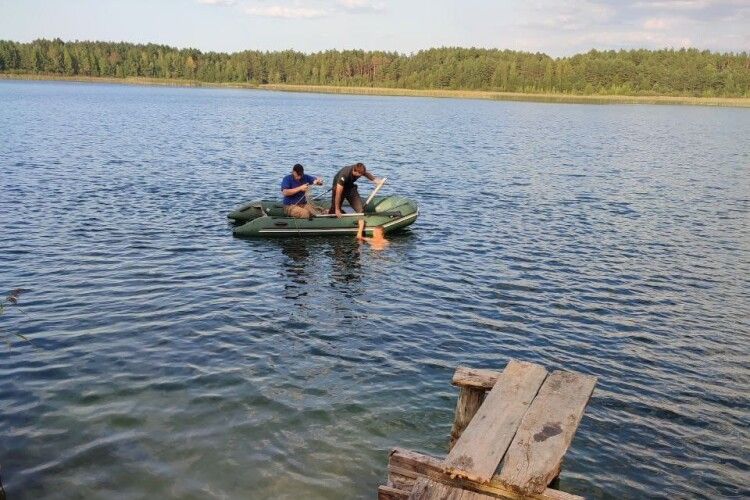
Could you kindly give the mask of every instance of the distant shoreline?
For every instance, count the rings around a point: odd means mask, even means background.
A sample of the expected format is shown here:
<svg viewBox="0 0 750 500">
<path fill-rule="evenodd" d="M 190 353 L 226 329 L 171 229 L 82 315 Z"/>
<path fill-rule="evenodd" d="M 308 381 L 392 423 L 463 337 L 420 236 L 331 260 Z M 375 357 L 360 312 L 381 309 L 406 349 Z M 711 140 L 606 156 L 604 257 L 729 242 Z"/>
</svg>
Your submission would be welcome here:
<svg viewBox="0 0 750 500">
<path fill-rule="evenodd" d="M 109 83 L 135 85 L 247 89 L 293 92 L 358 95 L 421 97 L 514 101 L 560 103 L 603 104 L 659 104 L 731 107 L 750 107 L 750 98 L 670 96 L 581 95 L 546 93 L 522 93 L 469 90 L 413 89 L 378 87 L 361 87 L 273 84 L 227 83 L 211 83 L 194 80 L 138 77 L 115 78 L 59 75 L 55 74 L 26 74 L 0 73 L 0 80 L 66 81 L 88 83 Z"/>
</svg>

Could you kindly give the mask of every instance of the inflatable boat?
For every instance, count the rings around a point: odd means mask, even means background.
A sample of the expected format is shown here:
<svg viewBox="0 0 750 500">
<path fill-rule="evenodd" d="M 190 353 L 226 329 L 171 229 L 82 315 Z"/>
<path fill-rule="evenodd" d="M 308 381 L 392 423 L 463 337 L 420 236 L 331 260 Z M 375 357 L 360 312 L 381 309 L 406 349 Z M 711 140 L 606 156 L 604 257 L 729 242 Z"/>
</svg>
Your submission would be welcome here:
<svg viewBox="0 0 750 500">
<path fill-rule="evenodd" d="M 365 220 L 365 235 L 370 236 L 374 227 L 379 226 L 387 234 L 412 224 L 418 217 L 419 211 L 416 203 L 402 196 L 376 196 L 387 180 L 384 177 L 364 203 L 363 213 L 344 211 L 339 217 L 327 213 L 330 207 L 330 202 L 325 204 L 313 202 L 322 209 L 323 213 L 308 219 L 293 218 L 284 214 L 284 205 L 277 201 L 256 201 L 247 203 L 227 215 L 237 224 L 233 231 L 234 235 L 242 237 L 269 236 L 308 236 L 331 235 L 353 235 L 358 232 L 358 220 Z"/>
<path fill-rule="evenodd" d="M 245 204 L 228 215 L 237 225 L 233 230 L 234 235 L 244 237 L 267 236 L 304 236 L 327 235 L 353 235 L 357 233 L 359 219 L 364 219 L 366 224 L 365 234 L 369 236 L 374 226 L 382 226 L 386 234 L 405 227 L 415 222 L 419 213 L 417 203 L 400 196 L 374 196 L 365 204 L 363 213 L 344 212 L 338 217 L 326 213 L 309 219 L 302 219 L 285 216 L 282 203 L 275 201 L 256 201 Z M 330 206 L 329 204 L 317 204 L 327 211 Z"/>
</svg>

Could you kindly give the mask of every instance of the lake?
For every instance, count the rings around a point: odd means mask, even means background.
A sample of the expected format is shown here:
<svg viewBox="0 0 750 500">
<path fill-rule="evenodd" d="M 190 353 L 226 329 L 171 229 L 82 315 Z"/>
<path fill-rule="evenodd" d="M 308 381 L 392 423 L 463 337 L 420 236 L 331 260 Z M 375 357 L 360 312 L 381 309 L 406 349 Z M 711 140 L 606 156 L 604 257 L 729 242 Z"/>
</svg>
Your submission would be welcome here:
<svg viewBox="0 0 750 500">
<path fill-rule="evenodd" d="M 501 369 L 511 357 L 595 375 L 600 380 L 563 467 L 560 489 L 593 497 L 748 497 L 750 490 L 750 113 L 747 109 L 637 105 L 586 105 L 278 93 L 265 91 L 0 81 L 0 286 L 31 289 L 0 317 L 1 339 L 13 345 L 0 347 L 0 475 L 10 498 L 374 498 L 378 484 L 385 483 L 388 449 L 397 446 L 440 455 L 446 452 L 457 392 L 449 383 L 457 364 Z M 383 194 L 402 194 L 420 202 L 421 217 L 380 252 L 347 238 L 247 240 L 233 238 L 225 213 L 245 200 L 278 197 L 281 177 L 298 161 L 327 184 L 339 167 L 359 161 L 388 180 Z"/>
</svg>

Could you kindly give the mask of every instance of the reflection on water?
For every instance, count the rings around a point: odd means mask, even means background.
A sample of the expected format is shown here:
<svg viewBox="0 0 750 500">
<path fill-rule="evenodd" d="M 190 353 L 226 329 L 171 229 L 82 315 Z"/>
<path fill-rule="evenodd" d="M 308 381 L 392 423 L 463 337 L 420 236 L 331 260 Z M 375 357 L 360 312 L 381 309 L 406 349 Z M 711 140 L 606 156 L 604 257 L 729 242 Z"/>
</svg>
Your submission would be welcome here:
<svg viewBox="0 0 750 500">
<path fill-rule="evenodd" d="M 750 295 L 749 150 L 750 114 L 745 110 L 656 106 L 594 106 L 291 94 L 247 91 L 0 82 L 0 285 L 33 289 L 23 299 L 24 314 L 2 315 L 0 327 L 32 337 L 36 348 L 22 342 L 0 352 L 0 468 L 10 498 L 371 498 L 386 474 L 387 450 L 396 445 L 436 454 L 445 453 L 456 395 L 449 381 L 457 363 L 498 368 L 514 357 L 597 375 L 601 379 L 564 465 L 561 488 L 592 497 L 748 497 Z M 420 219 L 381 252 L 348 238 L 242 240 L 232 237 L 224 214 L 243 200 L 277 197 L 280 178 L 297 162 L 326 177 L 359 158 L 389 180 L 385 194 L 401 194 L 420 201 Z"/>
<path fill-rule="evenodd" d="M 284 288 L 287 293 L 285 298 L 293 298 L 297 288 L 301 286 L 306 285 L 309 278 L 309 274 L 306 270 L 307 261 L 310 257 L 310 253 L 307 249 L 306 240 L 300 239 L 283 239 L 270 241 L 277 243 L 283 253 L 287 258 L 283 260 L 284 268 L 281 278 L 285 283 Z"/>
<path fill-rule="evenodd" d="M 297 289 L 303 289 L 312 281 L 325 281 L 345 294 L 356 293 L 357 285 L 361 280 L 360 249 L 358 243 L 351 238 L 345 237 L 310 237 L 306 238 L 282 238 L 250 241 L 248 244 L 273 247 L 279 247 L 286 258 L 283 259 L 285 288 L 295 293 Z"/>
<path fill-rule="evenodd" d="M 280 276 L 284 283 L 285 298 L 295 299 L 307 295 L 307 284 L 326 282 L 337 292 L 348 298 L 356 298 L 365 288 L 367 284 L 362 284 L 362 260 L 367 259 L 373 269 L 377 271 L 377 265 L 393 259 L 387 253 L 388 247 L 380 248 L 373 248 L 351 237 L 340 237 L 274 238 L 245 240 L 247 244 L 261 250 L 279 247 L 283 256 L 283 271 Z M 389 240 L 394 240 L 399 249 L 405 251 L 413 247 L 413 233 L 407 229 L 388 236 Z"/>
</svg>

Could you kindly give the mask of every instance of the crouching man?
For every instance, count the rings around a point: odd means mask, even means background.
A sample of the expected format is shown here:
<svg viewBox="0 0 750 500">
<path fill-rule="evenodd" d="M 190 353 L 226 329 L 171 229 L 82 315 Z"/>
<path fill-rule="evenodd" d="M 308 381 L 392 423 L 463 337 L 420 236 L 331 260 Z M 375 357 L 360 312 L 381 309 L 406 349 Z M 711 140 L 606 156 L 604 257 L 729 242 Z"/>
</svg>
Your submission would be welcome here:
<svg viewBox="0 0 750 500">
<path fill-rule="evenodd" d="M 372 173 L 368 171 L 363 163 L 356 163 L 356 164 L 344 167 L 338 171 L 333 180 L 332 191 L 331 205 L 329 213 L 340 217 L 342 213 L 342 205 L 345 198 L 356 213 L 362 213 L 364 208 L 356 183 L 359 178 L 363 176 L 375 183 L 380 182 Z"/>
</svg>

